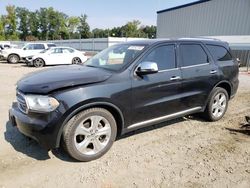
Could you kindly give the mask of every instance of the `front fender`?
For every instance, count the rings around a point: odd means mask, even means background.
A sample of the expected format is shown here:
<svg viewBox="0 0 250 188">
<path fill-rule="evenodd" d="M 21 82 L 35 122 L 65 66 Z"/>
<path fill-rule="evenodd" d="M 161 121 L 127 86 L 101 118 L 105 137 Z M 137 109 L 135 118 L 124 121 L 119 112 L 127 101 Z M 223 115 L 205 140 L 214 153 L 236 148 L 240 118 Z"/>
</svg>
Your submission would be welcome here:
<svg viewBox="0 0 250 188">
<path fill-rule="evenodd" d="M 59 147 L 60 145 L 61 137 L 65 126 L 68 121 L 74 116 L 80 112 L 89 108 L 95 107 L 99 107 L 101 106 L 105 108 L 105 107 L 109 107 L 116 110 L 116 111 L 119 115 L 121 119 L 121 130 L 125 129 L 124 128 L 124 117 L 122 111 L 115 105 L 109 102 L 103 101 L 99 100 L 101 101 L 95 102 L 90 102 L 90 103 L 86 101 L 85 104 L 78 104 L 70 110 L 68 111 L 65 119 L 61 125 L 58 131 L 57 137 L 56 140 L 56 147 Z M 96 98 L 95 100 L 97 100 Z"/>
</svg>

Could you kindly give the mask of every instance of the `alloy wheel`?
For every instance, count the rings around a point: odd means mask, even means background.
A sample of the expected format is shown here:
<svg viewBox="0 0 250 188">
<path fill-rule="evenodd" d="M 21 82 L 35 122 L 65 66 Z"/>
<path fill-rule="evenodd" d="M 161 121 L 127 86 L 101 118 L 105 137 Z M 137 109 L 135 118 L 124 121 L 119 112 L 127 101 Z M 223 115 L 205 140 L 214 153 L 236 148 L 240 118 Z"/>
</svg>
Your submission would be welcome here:
<svg viewBox="0 0 250 188">
<path fill-rule="evenodd" d="M 75 131 L 74 138 L 74 143 L 77 150 L 81 153 L 87 155 L 94 155 L 98 153 L 106 147 L 109 142 L 111 135 L 111 127 L 107 119 L 101 116 L 97 115 L 94 115 L 87 118 L 80 122 Z"/>
</svg>

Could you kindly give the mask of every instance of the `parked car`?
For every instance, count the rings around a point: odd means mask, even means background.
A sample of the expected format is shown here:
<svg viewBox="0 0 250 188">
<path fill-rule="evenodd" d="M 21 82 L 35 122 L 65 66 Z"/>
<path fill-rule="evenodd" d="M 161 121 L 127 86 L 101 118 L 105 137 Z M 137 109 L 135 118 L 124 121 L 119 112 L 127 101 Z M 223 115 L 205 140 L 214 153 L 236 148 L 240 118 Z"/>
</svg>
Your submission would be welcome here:
<svg viewBox="0 0 250 188">
<path fill-rule="evenodd" d="M 81 161 L 88 161 L 99 158 L 109 150 L 114 141 L 118 136 L 137 129 L 194 113 L 202 113 L 205 118 L 210 121 L 217 121 L 223 117 L 227 109 L 229 100 L 235 96 L 238 86 L 238 67 L 237 62 L 233 60 L 227 43 L 215 40 L 197 39 L 188 39 L 166 40 L 148 40 L 128 42 L 112 46 L 97 54 L 82 65 L 53 68 L 26 76 L 17 83 L 17 102 L 14 102 L 10 111 L 10 121 L 24 134 L 36 140 L 45 147 L 49 149 L 59 147 L 61 142 L 65 147 L 67 152 L 74 158 Z"/>
<path fill-rule="evenodd" d="M 52 43 L 28 43 L 21 48 L 13 48 L 5 49 L 0 52 L 0 56 L 2 56 L 2 58 L 7 60 L 9 64 L 10 63 L 17 63 L 22 60 L 25 60 L 25 57 L 34 55 L 50 47 L 54 47 L 56 45 Z"/>
<path fill-rule="evenodd" d="M 75 49 L 68 47 L 51 47 L 53 48 L 49 48 L 33 56 L 30 56 L 26 57 L 26 61 L 27 65 L 32 66 L 38 67 L 42 67 L 46 65 L 53 65 L 72 64 L 79 64 L 85 62 L 87 59 L 87 57 L 81 52 Z"/>
</svg>

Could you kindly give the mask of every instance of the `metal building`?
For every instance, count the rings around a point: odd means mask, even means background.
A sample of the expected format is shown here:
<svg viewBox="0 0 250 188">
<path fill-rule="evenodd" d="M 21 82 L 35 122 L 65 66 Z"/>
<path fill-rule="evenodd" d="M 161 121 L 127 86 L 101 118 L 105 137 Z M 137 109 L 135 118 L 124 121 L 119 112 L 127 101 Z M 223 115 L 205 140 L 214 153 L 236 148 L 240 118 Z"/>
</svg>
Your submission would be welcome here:
<svg viewBox="0 0 250 188">
<path fill-rule="evenodd" d="M 242 64 L 244 65 L 250 62 L 250 0 L 201 0 L 195 2 L 159 11 L 157 13 L 157 38 L 165 38 L 188 37 L 208 37 L 226 40 L 230 45 L 234 55 L 242 60 Z"/>
<path fill-rule="evenodd" d="M 181 37 L 202 36 L 234 35 L 250 35 L 250 0 L 201 0 L 203 1 L 198 1 L 188 4 L 164 10 L 158 11 L 157 14 L 157 38 Z"/>
</svg>

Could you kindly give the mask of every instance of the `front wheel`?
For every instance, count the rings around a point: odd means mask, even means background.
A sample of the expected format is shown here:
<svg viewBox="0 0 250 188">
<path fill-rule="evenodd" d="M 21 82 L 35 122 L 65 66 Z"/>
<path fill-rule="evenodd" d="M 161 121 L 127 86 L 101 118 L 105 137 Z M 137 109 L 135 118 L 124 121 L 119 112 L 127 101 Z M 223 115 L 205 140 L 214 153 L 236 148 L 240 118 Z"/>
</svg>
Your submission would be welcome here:
<svg viewBox="0 0 250 188">
<path fill-rule="evenodd" d="M 33 63 L 33 64 L 36 68 L 43 67 L 45 64 L 44 60 L 40 58 L 38 58 L 34 60 Z"/>
<path fill-rule="evenodd" d="M 79 113 L 72 118 L 71 118 L 65 126 L 63 133 L 63 143 L 66 150 L 70 156 L 80 161 L 90 161 L 98 158 L 105 154 L 109 150 L 113 143 L 116 137 L 117 129 L 116 122 L 112 114 L 108 111 L 102 108 L 92 108 Z"/>
<path fill-rule="evenodd" d="M 227 109 L 228 105 L 228 101 L 229 99 L 227 91 L 225 89 L 218 87 L 212 91 L 212 92 L 209 98 L 209 100 L 206 108 L 204 114 L 205 118 L 209 120 L 210 121 L 216 121 L 222 118 L 224 115 Z"/>
<path fill-rule="evenodd" d="M 72 60 L 72 64 L 81 64 L 82 62 L 80 58 L 78 57 L 74 57 Z"/>
</svg>

